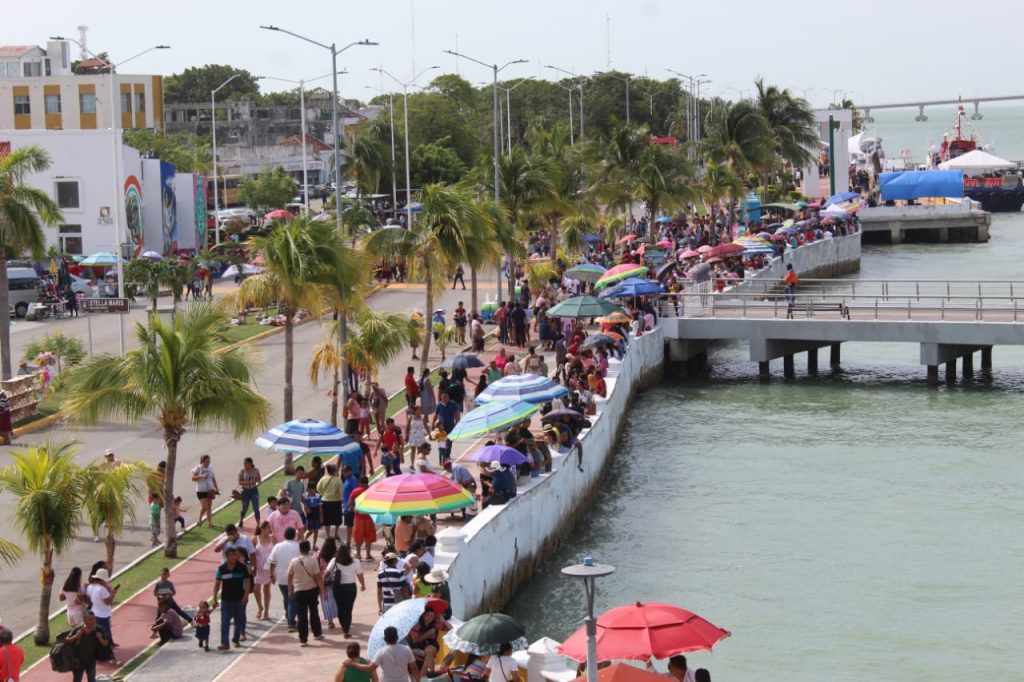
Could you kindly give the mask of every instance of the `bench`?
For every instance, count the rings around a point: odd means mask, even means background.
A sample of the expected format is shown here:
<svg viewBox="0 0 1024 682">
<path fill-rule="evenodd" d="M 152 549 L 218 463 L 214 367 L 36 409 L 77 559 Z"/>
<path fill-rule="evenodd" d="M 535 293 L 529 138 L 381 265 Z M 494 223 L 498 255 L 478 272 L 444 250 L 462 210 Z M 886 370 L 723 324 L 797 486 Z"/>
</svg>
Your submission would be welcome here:
<svg viewBox="0 0 1024 682">
<path fill-rule="evenodd" d="M 841 318 L 850 320 L 850 312 L 848 307 L 845 303 L 837 301 L 808 301 L 800 304 L 790 303 L 787 309 L 787 319 L 793 319 L 795 310 L 805 310 L 807 318 L 811 318 L 815 312 L 821 311 L 826 312 L 838 312 Z"/>
</svg>

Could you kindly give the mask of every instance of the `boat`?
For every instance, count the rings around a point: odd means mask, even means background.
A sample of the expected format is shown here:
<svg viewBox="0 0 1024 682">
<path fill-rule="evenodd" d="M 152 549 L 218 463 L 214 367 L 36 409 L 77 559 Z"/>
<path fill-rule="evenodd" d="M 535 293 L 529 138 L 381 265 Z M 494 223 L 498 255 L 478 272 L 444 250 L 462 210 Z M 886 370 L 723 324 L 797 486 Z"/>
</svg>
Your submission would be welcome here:
<svg viewBox="0 0 1024 682">
<path fill-rule="evenodd" d="M 933 165 L 944 170 L 958 170 L 964 172 L 964 196 L 980 203 L 983 209 L 990 212 L 1019 212 L 1024 204 L 1024 183 L 1017 163 L 999 158 L 979 144 L 980 138 L 961 103 L 957 109 L 952 135 L 946 134 L 938 151 L 933 157 Z M 970 131 L 969 136 L 963 137 L 964 120 Z"/>
</svg>

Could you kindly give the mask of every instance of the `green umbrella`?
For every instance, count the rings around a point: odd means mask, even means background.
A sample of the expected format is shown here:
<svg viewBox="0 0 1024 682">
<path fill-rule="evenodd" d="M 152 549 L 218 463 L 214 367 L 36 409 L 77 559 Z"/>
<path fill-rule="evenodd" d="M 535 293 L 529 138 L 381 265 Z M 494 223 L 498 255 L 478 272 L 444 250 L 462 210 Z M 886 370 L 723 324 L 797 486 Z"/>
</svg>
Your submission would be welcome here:
<svg viewBox="0 0 1024 682">
<path fill-rule="evenodd" d="M 579 296 L 567 300 L 556 305 L 547 311 L 547 315 L 551 317 L 582 318 L 597 317 L 622 309 L 619 306 L 593 296 Z"/>
<path fill-rule="evenodd" d="M 569 277 L 585 282 L 594 282 L 602 276 L 606 270 L 604 267 L 594 263 L 585 262 L 577 265 L 567 270 L 566 273 Z"/>
<path fill-rule="evenodd" d="M 528 646 L 525 627 L 517 620 L 507 615 L 499 613 L 490 613 L 477 616 L 464 623 L 455 630 L 445 635 L 445 641 L 451 649 L 479 655 L 496 655 L 503 643 L 511 643 L 513 650 L 524 650 Z"/>
</svg>

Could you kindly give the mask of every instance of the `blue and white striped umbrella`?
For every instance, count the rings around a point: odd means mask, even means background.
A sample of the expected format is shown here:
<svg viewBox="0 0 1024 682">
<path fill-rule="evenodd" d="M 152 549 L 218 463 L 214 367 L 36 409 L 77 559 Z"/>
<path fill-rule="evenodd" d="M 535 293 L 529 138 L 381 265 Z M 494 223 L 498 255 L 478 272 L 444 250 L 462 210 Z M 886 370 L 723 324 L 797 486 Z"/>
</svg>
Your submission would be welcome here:
<svg viewBox="0 0 1024 682">
<path fill-rule="evenodd" d="M 529 374 L 518 374 L 504 377 L 492 383 L 476 398 L 476 402 L 482 404 L 497 400 L 515 400 L 532 403 L 543 403 L 568 394 L 568 389 L 557 382 L 541 375 Z"/>
<path fill-rule="evenodd" d="M 361 451 L 361 446 L 343 431 L 328 423 L 311 419 L 298 419 L 280 424 L 261 435 L 255 442 L 257 446 L 270 451 L 285 452 L 297 454 L 340 454 Z"/>
</svg>

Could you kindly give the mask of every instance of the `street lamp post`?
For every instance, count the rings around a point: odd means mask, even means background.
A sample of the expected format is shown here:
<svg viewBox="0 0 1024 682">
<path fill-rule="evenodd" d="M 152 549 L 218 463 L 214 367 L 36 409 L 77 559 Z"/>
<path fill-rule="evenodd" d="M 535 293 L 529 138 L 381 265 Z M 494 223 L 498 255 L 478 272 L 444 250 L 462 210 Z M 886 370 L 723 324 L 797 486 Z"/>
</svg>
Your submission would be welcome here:
<svg viewBox="0 0 1024 682">
<path fill-rule="evenodd" d="M 328 45 L 282 28 L 271 25 L 260 25 L 261 29 L 280 32 L 330 51 L 332 60 L 331 72 L 332 78 L 332 122 L 334 163 L 336 228 L 339 236 L 344 235 L 341 196 L 340 134 L 338 104 L 339 95 L 337 77 L 338 73 L 337 58 L 339 54 L 355 46 L 375 46 L 380 44 L 367 39 L 350 43 L 339 49 L 335 42 Z M 340 399 L 343 405 L 347 400 L 349 391 L 348 362 L 342 354 L 340 373 L 342 377 Z M 345 315 L 339 315 L 339 347 L 347 342 L 347 321 Z"/>
<path fill-rule="evenodd" d="M 506 94 L 506 121 L 507 143 L 507 150 L 510 156 L 512 152 L 511 127 L 511 117 L 510 112 L 511 108 L 510 97 L 510 93 L 521 85 L 530 80 L 534 77 L 530 76 L 520 80 L 512 86 L 507 88 L 503 86 L 497 86 Z"/>
<path fill-rule="evenodd" d="M 625 83 L 626 95 L 625 107 L 626 117 L 626 122 L 628 125 L 631 121 L 631 96 L 630 92 L 631 88 L 631 80 L 635 77 L 631 74 L 621 77 L 611 72 L 604 72 L 598 71 L 595 75 L 601 75 L 610 77 Z M 652 110 L 653 108 L 653 95 L 652 97 Z"/>
<path fill-rule="evenodd" d="M 501 145 L 500 144 L 498 90 L 498 73 L 513 64 L 525 63 L 529 60 L 522 59 L 512 60 L 500 66 L 487 63 L 454 50 L 443 50 L 448 54 L 466 59 L 482 66 L 492 69 L 493 75 L 493 115 L 494 139 L 493 162 L 494 184 L 494 196 L 495 202 L 500 202 L 500 170 L 499 161 Z M 502 301 L 501 270 L 500 262 L 497 269 L 497 302 Z M 513 277 L 510 270 L 510 291 L 515 292 L 512 283 Z"/>
<path fill-rule="evenodd" d="M 597 664 L 596 621 L 594 617 L 594 603 L 596 592 L 596 579 L 609 575 L 615 571 L 614 566 L 597 564 L 589 556 L 584 558 L 582 563 L 566 567 L 561 570 L 562 574 L 569 577 L 582 580 L 587 600 L 587 615 L 585 621 L 587 640 L 587 657 L 586 664 L 587 682 L 597 682 Z"/>
<path fill-rule="evenodd" d="M 397 187 L 395 171 L 396 161 L 395 135 L 394 132 L 394 97 L 392 92 L 386 92 L 381 88 L 375 88 L 372 86 L 364 86 L 364 87 L 376 90 L 388 96 L 389 100 L 390 135 L 391 153 L 392 195 L 392 210 L 397 211 Z"/>
<path fill-rule="evenodd" d="M 403 88 L 404 130 L 404 142 L 406 194 L 406 214 L 407 220 L 406 229 L 412 229 L 411 180 L 409 142 L 408 90 L 409 86 L 414 84 L 422 75 L 429 71 L 441 68 L 435 65 L 424 69 L 417 74 L 409 82 L 403 82 L 386 70 L 380 67 L 375 67 L 371 69 L 389 77 L 397 84 Z"/>
<path fill-rule="evenodd" d="M 574 127 L 573 108 L 572 95 L 574 88 L 571 86 L 565 86 L 555 82 L 555 85 L 567 91 L 569 98 L 569 102 L 568 109 L 569 113 L 570 139 L 570 146 L 574 148 Z"/>
<path fill-rule="evenodd" d="M 564 73 L 574 78 L 578 79 L 579 98 L 580 112 L 579 110 L 580 122 L 580 139 L 584 139 L 584 108 L 583 87 L 584 81 L 583 77 L 578 75 L 571 71 L 566 70 L 556 66 L 550 65 L 546 65 L 547 68 Z"/>
<path fill-rule="evenodd" d="M 168 45 L 159 44 L 146 49 L 116 64 L 108 63 L 108 107 L 111 125 L 113 180 L 113 202 L 111 206 L 114 219 L 114 249 L 118 297 L 125 297 L 126 293 L 124 285 L 124 258 L 121 252 L 122 234 L 121 212 L 123 208 L 123 202 L 120 198 L 122 193 L 119 157 L 121 156 L 118 142 L 114 91 L 115 85 L 114 77 L 116 68 L 146 54 L 155 50 L 171 49 Z M 100 58 L 90 51 L 80 41 L 60 36 L 54 36 L 49 39 L 72 42 L 95 59 Z M 119 314 L 120 338 L 120 354 L 124 354 L 126 346 L 123 314 Z"/>
<path fill-rule="evenodd" d="M 215 243 L 219 244 L 221 241 L 221 225 L 219 213 L 219 197 L 218 172 L 217 147 L 216 121 L 215 98 L 216 93 L 242 74 L 236 73 L 230 77 L 217 87 L 211 90 L 211 122 L 212 144 L 212 161 L 214 197 Z"/>
</svg>

